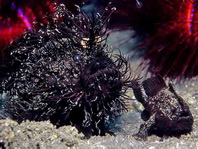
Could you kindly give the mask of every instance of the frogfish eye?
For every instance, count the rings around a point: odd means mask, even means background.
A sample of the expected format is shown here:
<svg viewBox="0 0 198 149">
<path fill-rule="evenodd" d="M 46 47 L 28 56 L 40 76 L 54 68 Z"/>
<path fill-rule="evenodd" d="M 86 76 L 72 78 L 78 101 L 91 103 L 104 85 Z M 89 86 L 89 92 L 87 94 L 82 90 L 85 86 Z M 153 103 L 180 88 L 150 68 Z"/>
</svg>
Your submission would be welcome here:
<svg viewBox="0 0 198 149">
<path fill-rule="evenodd" d="M 81 57 L 79 56 L 81 55 L 74 55 L 73 58 L 74 61 L 79 61 Z"/>
</svg>

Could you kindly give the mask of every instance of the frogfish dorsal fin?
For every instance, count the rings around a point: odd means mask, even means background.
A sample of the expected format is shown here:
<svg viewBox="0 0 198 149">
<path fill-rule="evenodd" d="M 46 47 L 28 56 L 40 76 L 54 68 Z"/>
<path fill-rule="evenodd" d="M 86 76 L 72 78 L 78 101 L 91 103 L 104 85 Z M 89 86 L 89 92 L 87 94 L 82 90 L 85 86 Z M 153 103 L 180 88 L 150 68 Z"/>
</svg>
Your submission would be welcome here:
<svg viewBox="0 0 198 149">
<path fill-rule="evenodd" d="M 163 78 L 159 75 L 156 76 L 151 78 L 150 78 L 144 81 L 142 82 L 144 83 L 142 83 L 146 94 L 149 96 L 151 96 L 151 97 L 156 95 L 158 92 L 162 90 L 162 89 L 167 87 L 165 82 Z"/>
</svg>

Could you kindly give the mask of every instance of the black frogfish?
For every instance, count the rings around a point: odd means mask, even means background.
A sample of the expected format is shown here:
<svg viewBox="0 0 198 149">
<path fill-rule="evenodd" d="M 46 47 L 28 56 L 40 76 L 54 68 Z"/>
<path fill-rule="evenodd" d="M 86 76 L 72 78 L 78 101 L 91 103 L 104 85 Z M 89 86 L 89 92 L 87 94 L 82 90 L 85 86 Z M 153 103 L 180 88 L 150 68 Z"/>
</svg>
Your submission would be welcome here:
<svg viewBox="0 0 198 149">
<path fill-rule="evenodd" d="M 145 121 L 145 123 L 141 125 L 138 133 L 133 136 L 138 140 L 146 140 L 149 135 L 155 134 L 163 138 L 162 139 L 162 140 L 170 136 L 174 136 L 179 137 L 183 134 L 186 134 L 191 132 L 192 131 L 193 119 L 193 115 L 192 115 L 188 105 L 185 101 L 176 91 L 171 83 L 170 82 L 168 87 L 163 78 L 159 75 L 156 76 L 143 81 L 142 84 L 144 90 L 146 94 L 145 98 L 141 89 L 141 88 L 140 84 L 136 81 L 132 81 L 132 85 L 133 91 L 137 100 L 143 105 L 145 109 L 143 111 L 141 115 L 143 120 Z"/>
<path fill-rule="evenodd" d="M 65 125 L 72 125 L 87 136 L 96 135 L 104 135 L 107 131 L 105 127 L 105 122 L 112 118 L 114 118 L 127 110 L 125 103 L 126 96 L 126 92 L 132 80 L 129 65 L 126 60 L 121 54 L 114 55 L 106 43 L 106 34 L 109 17 L 104 18 L 104 15 L 96 14 L 86 15 L 82 10 L 78 9 L 78 14 L 75 15 L 66 9 L 65 5 L 61 4 L 60 6 L 56 6 L 56 13 L 50 16 L 52 21 L 46 24 L 41 24 L 35 29 L 28 31 L 20 38 L 12 43 L 7 49 L 4 58 L 4 62 L 0 69 L 1 114 L 0 115 L 1 119 L 8 117 L 20 123 L 25 120 L 31 120 L 38 121 L 49 120 L 58 127 Z"/>
</svg>

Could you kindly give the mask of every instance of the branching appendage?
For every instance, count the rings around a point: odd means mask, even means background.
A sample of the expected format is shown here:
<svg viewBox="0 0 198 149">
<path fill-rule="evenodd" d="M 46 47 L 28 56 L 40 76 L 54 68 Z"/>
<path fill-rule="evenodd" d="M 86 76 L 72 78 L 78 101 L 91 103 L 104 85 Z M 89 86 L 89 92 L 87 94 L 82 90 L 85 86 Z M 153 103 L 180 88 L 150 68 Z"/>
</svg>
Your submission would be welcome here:
<svg viewBox="0 0 198 149">
<path fill-rule="evenodd" d="M 140 77 L 137 78 L 132 80 L 131 83 L 131 88 L 133 89 L 133 93 L 134 93 L 136 99 L 145 107 L 146 106 L 146 102 L 144 97 L 143 94 L 140 83 L 139 83 L 141 79 Z"/>
<path fill-rule="evenodd" d="M 108 26 L 110 19 L 111 14 L 116 10 L 116 8 L 112 7 L 110 13 L 106 17 L 106 13 L 110 8 L 108 8 L 110 4 L 106 7 L 105 11 L 102 14 L 98 13 L 95 16 L 94 12 L 87 13 L 91 15 L 90 16 L 85 13 L 80 7 L 76 5 L 77 11 L 78 11 L 78 15 L 74 16 L 72 13 L 67 10 L 64 4 L 60 4 L 62 5 L 55 7 L 57 11 L 54 16 L 55 23 L 56 22 L 61 19 L 66 26 L 68 26 L 72 29 L 71 30 L 66 30 L 69 31 L 74 37 L 75 35 L 76 40 L 82 44 L 83 48 L 85 48 L 88 53 L 86 54 L 90 54 L 92 52 L 97 52 L 95 51 L 105 47 L 104 46 L 106 43 L 103 42 L 106 41 L 108 35 L 107 34 Z M 72 28 L 70 26 L 74 26 Z"/>
</svg>

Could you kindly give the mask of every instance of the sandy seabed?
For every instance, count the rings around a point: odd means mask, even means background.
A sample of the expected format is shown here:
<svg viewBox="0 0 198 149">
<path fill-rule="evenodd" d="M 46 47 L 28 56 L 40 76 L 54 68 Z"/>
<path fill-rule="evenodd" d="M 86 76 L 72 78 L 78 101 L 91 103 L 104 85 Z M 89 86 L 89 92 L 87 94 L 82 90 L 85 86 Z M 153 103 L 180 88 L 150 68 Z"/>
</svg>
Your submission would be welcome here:
<svg viewBox="0 0 198 149">
<path fill-rule="evenodd" d="M 109 129 L 114 132 L 116 136 L 112 136 L 108 134 L 105 136 L 94 136 L 89 139 L 86 139 L 83 134 L 79 134 L 77 130 L 73 127 L 69 126 L 65 126 L 58 128 L 52 125 L 49 121 L 39 122 L 33 122 L 27 121 L 19 124 L 12 120 L 7 119 L 5 120 L 0 120 L 0 148 L 13 149 L 64 149 L 68 148 L 85 149 L 163 149 L 198 149 L 198 89 L 198 82 L 197 78 L 192 78 L 191 80 L 182 82 L 180 84 L 174 85 L 177 91 L 185 100 L 189 105 L 191 111 L 194 117 L 193 131 L 189 134 L 183 135 L 179 138 L 173 137 L 160 141 L 159 137 L 154 135 L 150 136 L 147 141 L 136 141 L 132 135 L 138 132 L 140 124 L 144 122 L 140 119 L 140 112 L 138 112 L 137 108 L 142 107 L 134 100 L 131 101 L 132 105 L 136 108 L 131 108 L 131 111 L 123 115 L 115 121 L 115 125 Z"/>
</svg>

